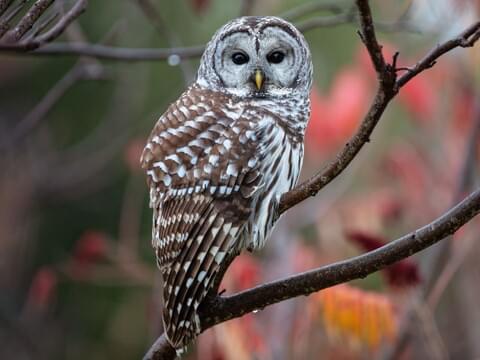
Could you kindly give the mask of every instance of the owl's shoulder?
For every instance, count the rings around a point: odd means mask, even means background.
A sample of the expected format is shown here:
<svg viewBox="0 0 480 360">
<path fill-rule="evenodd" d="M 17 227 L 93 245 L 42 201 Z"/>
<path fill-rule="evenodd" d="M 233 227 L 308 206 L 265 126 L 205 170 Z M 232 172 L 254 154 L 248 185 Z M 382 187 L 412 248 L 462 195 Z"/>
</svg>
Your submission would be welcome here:
<svg viewBox="0 0 480 360">
<path fill-rule="evenodd" d="M 259 123 L 258 118 L 248 105 L 231 98 L 227 95 L 192 86 L 177 101 L 170 106 L 157 123 L 144 149 L 141 160 L 142 166 L 147 172 L 149 185 L 161 192 L 177 193 L 180 188 L 180 194 L 190 191 L 195 193 L 207 190 L 216 195 L 226 195 L 239 190 L 244 179 L 252 182 L 260 176 L 256 171 L 252 173 L 258 166 L 256 159 L 258 150 L 259 133 L 257 129 Z M 244 195 L 250 196 L 251 191 L 247 190 Z"/>
</svg>

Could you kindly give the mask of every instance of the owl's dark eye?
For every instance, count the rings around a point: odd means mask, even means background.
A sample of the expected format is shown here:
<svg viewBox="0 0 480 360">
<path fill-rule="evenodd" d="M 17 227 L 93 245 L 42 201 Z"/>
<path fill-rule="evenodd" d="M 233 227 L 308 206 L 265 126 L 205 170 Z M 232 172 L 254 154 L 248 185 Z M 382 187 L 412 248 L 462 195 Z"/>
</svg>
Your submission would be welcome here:
<svg viewBox="0 0 480 360">
<path fill-rule="evenodd" d="M 232 60 L 234 64 L 238 65 L 242 65 L 248 62 L 249 60 L 249 56 L 242 52 L 236 52 L 232 54 Z"/>
<path fill-rule="evenodd" d="M 279 51 L 274 51 L 267 55 L 267 61 L 274 64 L 278 64 L 282 62 L 284 59 L 285 55 L 283 52 Z"/>
</svg>

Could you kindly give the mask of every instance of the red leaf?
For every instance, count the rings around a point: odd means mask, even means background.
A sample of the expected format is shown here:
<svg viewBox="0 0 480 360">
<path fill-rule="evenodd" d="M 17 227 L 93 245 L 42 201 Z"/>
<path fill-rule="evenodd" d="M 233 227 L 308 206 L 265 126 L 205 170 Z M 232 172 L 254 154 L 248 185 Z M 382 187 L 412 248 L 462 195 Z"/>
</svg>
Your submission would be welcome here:
<svg viewBox="0 0 480 360">
<path fill-rule="evenodd" d="M 27 303 L 34 305 L 40 308 L 45 309 L 52 301 L 55 295 L 58 281 L 57 275 L 52 268 L 44 266 L 37 270 L 33 277 L 31 285 L 28 294 Z"/>
<path fill-rule="evenodd" d="M 314 86 L 311 93 L 311 116 L 309 125 L 306 132 L 307 146 L 313 147 L 317 151 L 330 151 L 348 139 L 355 131 L 362 117 L 368 103 L 369 89 L 369 84 L 361 70 L 354 68 L 347 68 L 339 72 L 333 83 L 329 94 L 322 96 Z"/>
<path fill-rule="evenodd" d="M 414 119 L 418 120 L 422 123 L 426 123 L 432 121 L 435 116 L 435 110 L 438 106 L 438 91 L 432 81 L 434 79 L 426 74 L 421 74 L 413 79 L 403 87 L 399 94 L 400 100 L 414 116 Z"/>
<path fill-rule="evenodd" d="M 424 202 L 428 180 L 428 174 L 425 170 L 429 168 L 419 153 L 408 144 L 397 146 L 391 149 L 387 155 L 384 163 L 387 171 L 390 174 L 404 186 L 406 195 L 408 200 L 415 204 L 423 203 Z"/>
<path fill-rule="evenodd" d="M 421 280 L 419 269 L 414 261 L 410 259 L 404 259 L 387 267 L 382 271 L 389 285 L 395 287 L 407 287 L 417 285 Z M 346 232 L 346 238 L 367 252 L 374 250 L 386 244 L 386 242 L 384 238 L 363 232 L 355 231 Z"/>
<path fill-rule="evenodd" d="M 236 291 L 247 289 L 255 285 L 259 280 L 259 266 L 256 261 L 254 257 L 248 254 L 243 254 L 237 257 L 229 268 L 226 274 L 233 287 Z"/>
<path fill-rule="evenodd" d="M 102 232 L 90 230 L 84 233 L 77 242 L 74 251 L 74 259 L 78 264 L 82 264 L 84 265 L 96 262 L 105 258 L 108 250 L 108 243 L 106 234 Z"/>
</svg>

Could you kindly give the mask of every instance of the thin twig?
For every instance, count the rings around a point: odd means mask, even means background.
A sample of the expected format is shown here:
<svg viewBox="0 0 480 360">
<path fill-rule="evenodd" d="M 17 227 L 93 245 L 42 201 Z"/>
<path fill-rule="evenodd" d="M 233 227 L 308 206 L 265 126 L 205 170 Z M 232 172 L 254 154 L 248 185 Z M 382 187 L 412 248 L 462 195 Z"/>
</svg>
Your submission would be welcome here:
<svg viewBox="0 0 480 360">
<path fill-rule="evenodd" d="M 68 26 L 72 22 L 82 14 L 86 9 L 88 4 L 88 0 L 78 0 L 74 5 L 50 30 L 39 36 L 35 38 L 34 44 L 30 45 L 31 46 L 39 47 L 46 43 L 50 42 L 59 37 Z"/>
<path fill-rule="evenodd" d="M 54 0 L 37 0 L 26 14 L 24 15 L 15 28 L 7 32 L 2 40 L 3 42 L 8 43 L 15 43 L 19 42 L 25 33 L 32 28 L 34 24 L 39 18 L 48 8 L 52 4 Z"/>
<path fill-rule="evenodd" d="M 182 60 L 200 57 L 202 55 L 205 45 L 183 47 L 163 48 L 127 48 L 111 46 L 106 46 L 98 44 L 70 43 L 54 43 L 43 46 L 46 42 L 38 46 L 31 44 L 29 46 L 7 45 L 0 43 L 0 51 L 7 52 L 12 52 L 18 55 L 35 56 L 88 56 L 100 59 L 135 62 L 133 61 L 153 61 L 166 60 L 174 56 Z M 340 13 L 332 16 L 325 16 L 308 19 L 297 24 L 297 26 L 303 33 L 317 28 L 331 27 L 343 24 L 354 24 L 358 21 L 355 13 L 348 9 L 344 13 Z M 387 23 L 378 23 L 377 26 L 383 31 L 394 31 L 406 29 L 410 31 L 418 32 L 418 30 L 409 28 L 405 23 L 396 22 L 391 24 Z M 150 20 L 154 21 L 158 29 L 164 29 L 163 24 L 158 28 L 158 18 L 145 7 L 146 0 L 137 0 L 149 14 Z"/>
<path fill-rule="evenodd" d="M 459 36 L 443 43 L 431 51 L 410 70 L 399 78 L 392 84 L 396 70 L 395 61 L 391 64 L 386 63 L 381 52 L 381 46 L 364 31 L 362 36 L 367 36 L 366 45 L 372 60 L 376 62 L 375 69 L 382 72 L 381 85 L 378 89 L 371 107 L 356 133 L 337 156 L 336 160 L 329 164 L 325 168 L 303 183 L 282 196 L 279 208 L 280 214 L 309 197 L 314 196 L 325 186 L 340 174 L 352 161 L 364 145 L 368 142 L 373 131 L 387 105 L 400 89 L 414 77 L 431 67 L 440 56 L 458 47 L 473 46 L 480 36 L 480 21 L 471 26 Z M 368 25 L 371 20 L 371 16 L 364 16 L 362 21 L 367 21 L 367 29 L 373 29 L 373 25 Z"/>
<path fill-rule="evenodd" d="M 0 23 L 0 40 L 4 35 L 10 28 L 10 23 L 15 16 L 21 11 L 26 4 L 26 0 L 22 0 L 22 2 L 16 5 L 13 10 L 11 10 L 9 14 L 5 15 L 3 20 Z"/>
<path fill-rule="evenodd" d="M 84 56 L 89 56 L 101 59 L 129 61 L 151 61 L 166 60 L 171 56 L 177 56 L 181 59 L 195 58 L 201 56 L 204 49 L 204 45 L 174 48 L 126 48 L 102 45 L 98 44 L 70 43 L 53 43 L 29 53 L 22 53 L 26 55 L 44 55 L 49 56 L 53 55 Z"/>
<path fill-rule="evenodd" d="M 433 49 L 421 60 L 412 67 L 407 70 L 406 73 L 399 77 L 397 81 L 397 85 L 399 88 L 405 85 L 412 78 L 421 72 L 433 66 L 438 58 L 447 52 L 458 47 L 469 47 L 473 46 L 480 36 L 480 20 L 470 26 L 465 31 L 455 38 L 445 42 Z"/>
<path fill-rule="evenodd" d="M 69 25 L 84 12 L 88 4 L 88 0 L 77 0 L 70 10 L 62 16 L 54 26 L 44 33 L 38 36 L 24 40 L 21 40 L 22 36 L 29 30 L 48 7 L 55 0 L 38 0 L 15 28 L 7 32 L 0 42 L 0 50 L 7 52 L 14 52 L 18 53 L 31 51 L 40 47 L 58 38 Z"/>
<path fill-rule="evenodd" d="M 32 31 L 24 37 L 23 41 L 30 41 L 41 34 L 41 32 L 42 32 L 46 29 L 58 18 L 59 14 L 60 13 L 52 13 L 46 20 L 39 24 L 35 24 L 33 28 L 32 26 Z"/>
</svg>

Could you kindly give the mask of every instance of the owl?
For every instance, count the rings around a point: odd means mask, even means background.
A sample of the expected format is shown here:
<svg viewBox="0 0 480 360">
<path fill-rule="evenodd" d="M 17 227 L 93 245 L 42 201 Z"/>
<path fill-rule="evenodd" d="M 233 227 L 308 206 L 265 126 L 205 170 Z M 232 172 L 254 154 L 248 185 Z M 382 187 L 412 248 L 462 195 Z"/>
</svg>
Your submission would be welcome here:
<svg viewBox="0 0 480 360">
<path fill-rule="evenodd" d="M 152 243 L 164 282 L 164 303 L 163 318 L 165 333 L 170 344 L 180 350 L 199 334 L 201 330 L 198 308 L 210 290 L 228 258 L 244 249 L 255 250 L 263 246 L 277 219 L 277 209 L 281 195 L 295 186 L 302 165 L 304 135 L 310 112 L 309 96 L 312 80 L 312 64 L 309 48 L 302 34 L 291 24 L 277 17 L 242 17 L 229 22 L 218 30 L 207 45 L 201 60 L 196 80 L 175 102 L 170 105 L 155 125 L 142 154 L 141 163 L 146 172 L 150 193 L 150 205 L 153 210 Z"/>
</svg>

